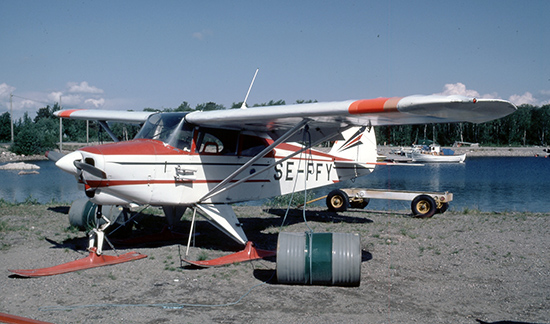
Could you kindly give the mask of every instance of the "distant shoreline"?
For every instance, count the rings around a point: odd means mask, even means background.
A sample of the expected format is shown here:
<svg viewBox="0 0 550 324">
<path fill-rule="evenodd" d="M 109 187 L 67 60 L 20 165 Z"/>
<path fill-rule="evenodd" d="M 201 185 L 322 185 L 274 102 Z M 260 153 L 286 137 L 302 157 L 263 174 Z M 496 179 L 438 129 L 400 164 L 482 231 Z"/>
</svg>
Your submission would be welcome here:
<svg viewBox="0 0 550 324">
<path fill-rule="evenodd" d="M 548 154 L 542 150 L 546 147 L 468 147 L 465 146 L 461 147 L 444 147 L 453 150 L 457 154 L 462 154 L 466 153 L 468 157 L 532 157 L 539 156 L 544 157 Z M 382 155 L 388 155 L 391 151 L 399 148 L 400 147 L 378 145 L 378 153 Z"/>
</svg>

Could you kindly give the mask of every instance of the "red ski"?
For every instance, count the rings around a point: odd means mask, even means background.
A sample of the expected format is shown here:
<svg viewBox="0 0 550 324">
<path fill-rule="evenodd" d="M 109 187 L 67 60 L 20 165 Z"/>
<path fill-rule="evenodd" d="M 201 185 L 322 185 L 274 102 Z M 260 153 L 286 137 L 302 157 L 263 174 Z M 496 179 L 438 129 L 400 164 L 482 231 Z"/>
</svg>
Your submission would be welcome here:
<svg viewBox="0 0 550 324">
<path fill-rule="evenodd" d="M 195 266 L 202 267 L 212 267 L 219 266 L 253 260 L 274 256 L 276 255 L 276 251 L 264 250 L 258 249 L 254 247 L 253 243 L 249 241 L 243 250 L 235 253 L 210 260 L 196 261 L 192 261 L 184 259 L 182 261 Z"/>
<path fill-rule="evenodd" d="M 65 273 L 81 270 L 110 265 L 146 258 L 146 255 L 135 252 L 129 252 L 119 256 L 97 255 L 93 247 L 87 257 L 59 265 L 45 268 L 35 269 L 8 270 L 20 276 L 27 277 L 34 277 L 55 275 Z"/>
</svg>

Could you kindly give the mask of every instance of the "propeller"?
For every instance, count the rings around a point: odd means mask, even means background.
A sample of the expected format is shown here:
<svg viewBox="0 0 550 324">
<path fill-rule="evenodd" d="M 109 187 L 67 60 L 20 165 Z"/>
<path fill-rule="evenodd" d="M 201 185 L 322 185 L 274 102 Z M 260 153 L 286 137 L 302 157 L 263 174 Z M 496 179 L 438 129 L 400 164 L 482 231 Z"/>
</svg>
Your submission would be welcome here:
<svg viewBox="0 0 550 324">
<path fill-rule="evenodd" d="M 59 152 L 53 151 L 47 151 L 46 153 L 46 157 L 50 160 L 54 162 L 56 162 L 63 157 L 64 157 L 64 154 Z"/>
<path fill-rule="evenodd" d="M 105 172 L 89 164 L 76 160 L 74 162 L 74 166 L 78 169 L 84 171 L 85 171 L 94 176 L 101 179 L 107 179 L 107 176 Z"/>
</svg>

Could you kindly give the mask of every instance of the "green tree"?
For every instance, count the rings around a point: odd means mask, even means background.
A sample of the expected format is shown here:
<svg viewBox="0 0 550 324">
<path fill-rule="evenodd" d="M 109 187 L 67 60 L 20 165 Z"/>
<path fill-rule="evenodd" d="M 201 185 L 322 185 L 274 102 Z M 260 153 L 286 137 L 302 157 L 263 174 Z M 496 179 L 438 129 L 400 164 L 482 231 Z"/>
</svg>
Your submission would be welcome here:
<svg viewBox="0 0 550 324">
<path fill-rule="evenodd" d="M 208 103 L 198 104 L 194 110 L 201 111 L 222 110 L 226 108 L 223 105 L 214 103 L 215 102 L 206 102 Z"/>
<path fill-rule="evenodd" d="M 33 155 L 34 154 L 41 154 L 48 150 L 56 147 L 56 140 L 59 134 L 59 128 L 54 118 L 43 118 L 34 123 L 26 112 L 21 120 L 19 120 L 17 127 L 17 131 L 14 138 L 14 142 L 11 147 L 11 151 L 17 154 Z"/>
<path fill-rule="evenodd" d="M 271 100 L 266 103 L 254 104 L 253 107 L 271 106 L 283 105 L 287 105 L 286 104 L 285 100 L 281 100 L 283 99 L 277 101 Z"/>
<path fill-rule="evenodd" d="M 319 101 L 315 100 L 306 100 L 298 99 L 300 100 L 296 100 L 297 105 L 298 104 L 312 103 L 316 103 Z"/>
<path fill-rule="evenodd" d="M 183 101 L 174 111 L 179 112 L 183 112 L 192 111 L 194 110 L 189 104 L 187 101 Z"/>
<path fill-rule="evenodd" d="M 9 112 L 6 112 L 0 116 L 0 142 L 10 142 L 11 140 L 11 116 Z"/>
</svg>

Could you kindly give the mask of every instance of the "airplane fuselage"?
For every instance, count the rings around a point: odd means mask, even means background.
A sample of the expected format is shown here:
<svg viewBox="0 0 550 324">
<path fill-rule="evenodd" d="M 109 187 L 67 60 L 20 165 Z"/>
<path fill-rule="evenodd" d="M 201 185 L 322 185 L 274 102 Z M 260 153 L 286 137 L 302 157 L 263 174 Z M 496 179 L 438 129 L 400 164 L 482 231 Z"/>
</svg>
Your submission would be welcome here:
<svg viewBox="0 0 550 324">
<path fill-rule="evenodd" d="M 354 161 L 316 150 L 308 149 L 290 158 L 288 156 L 303 149 L 302 145 L 295 143 L 281 143 L 262 157 L 257 154 L 274 142 L 265 134 L 254 134 L 231 130 L 209 129 L 188 125 L 183 118 L 184 114 L 173 114 L 167 118 L 158 118 L 156 126 L 152 120 L 147 123 L 133 141 L 119 142 L 83 148 L 59 161 L 57 165 L 66 171 L 73 172 L 85 186 L 91 201 L 99 205 L 115 205 L 146 204 L 162 206 L 175 205 L 191 205 L 197 203 L 230 203 L 267 198 L 302 190 L 316 188 L 370 173 L 373 168 L 359 168 L 344 163 Z M 79 171 L 73 165 L 73 160 L 79 160 L 104 172 L 105 177 L 98 177 L 85 171 Z M 224 189 L 205 197 L 213 189 L 252 159 L 256 159 L 227 182 Z"/>
</svg>

